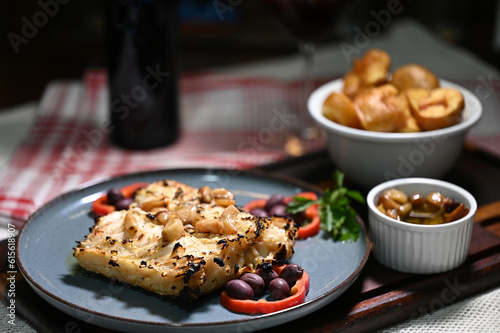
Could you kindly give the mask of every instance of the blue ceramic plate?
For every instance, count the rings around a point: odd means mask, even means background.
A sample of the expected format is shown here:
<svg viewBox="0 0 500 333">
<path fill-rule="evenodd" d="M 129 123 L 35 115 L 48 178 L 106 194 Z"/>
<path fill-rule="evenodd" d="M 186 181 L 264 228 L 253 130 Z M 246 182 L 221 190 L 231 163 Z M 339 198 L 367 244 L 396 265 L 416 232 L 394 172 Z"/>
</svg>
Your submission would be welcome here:
<svg viewBox="0 0 500 333">
<path fill-rule="evenodd" d="M 65 194 L 50 202 L 32 215 L 18 236 L 18 261 L 21 271 L 32 288 L 49 303 L 66 313 L 89 323 L 115 330 L 131 332 L 144 331 L 153 332 L 168 331 L 212 332 L 216 330 L 227 331 L 253 331 L 278 325 L 311 313 L 336 299 L 352 284 L 359 275 L 368 258 L 370 246 L 363 223 L 359 220 L 362 235 L 357 242 L 347 243 L 333 242 L 331 238 L 321 233 L 314 237 L 296 242 L 292 262 L 300 264 L 309 273 L 311 280 L 310 290 L 305 303 L 276 313 L 261 315 L 249 315 L 230 312 L 220 305 L 218 292 L 195 304 L 179 304 L 167 301 L 137 289 L 126 287 L 97 276 L 91 276 L 82 272 L 72 254 L 76 241 L 83 240 L 94 222 L 91 212 L 91 202 L 112 187 L 121 187 L 134 182 L 142 181 L 151 182 L 163 179 L 174 179 L 195 187 L 206 185 L 213 187 L 223 187 L 235 193 L 238 205 L 242 205 L 253 199 L 268 196 L 275 193 L 289 195 L 306 190 L 318 191 L 313 187 L 305 183 L 264 173 L 216 169 L 175 169 L 138 173 L 119 177 L 86 186 Z"/>
</svg>

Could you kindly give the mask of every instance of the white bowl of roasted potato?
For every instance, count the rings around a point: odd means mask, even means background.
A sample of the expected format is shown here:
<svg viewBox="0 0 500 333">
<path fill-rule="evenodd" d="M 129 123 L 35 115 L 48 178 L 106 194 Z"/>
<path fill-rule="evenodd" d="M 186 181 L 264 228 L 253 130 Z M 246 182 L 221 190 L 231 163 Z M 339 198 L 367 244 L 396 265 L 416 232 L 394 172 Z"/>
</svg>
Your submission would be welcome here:
<svg viewBox="0 0 500 333">
<path fill-rule="evenodd" d="M 344 172 L 348 178 L 366 190 L 389 179 L 412 177 L 439 178 L 446 174 L 456 161 L 463 147 L 467 133 L 480 119 L 482 112 L 482 106 L 479 100 L 473 93 L 458 85 L 438 78 L 424 67 L 413 64 L 399 67 L 390 72 L 390 60 L 385 52 L 378 50 L 371 50 L 361 59 L 355 62 L 350 72 L 340 79 L 326 83 L 315 90 L 309 97 L 308 108 L 313 119 L 326 131 L 328 151 L 335 165 Z"/>
<path fill-rule="evenodd" d="M 473 196 L 466 190 L 453 184 L 439 180 L 426 178 L 406 178 L 389 181 L 376 186 L 367 194 L 368 217 L 374 257 L 385 266 L 405 273 L 424 274 L 440 273 L 454 269 L 464 263 L 468 255 L 472 232 L 474 216 L 477 210 L 477 203 Z"/>
</svg>

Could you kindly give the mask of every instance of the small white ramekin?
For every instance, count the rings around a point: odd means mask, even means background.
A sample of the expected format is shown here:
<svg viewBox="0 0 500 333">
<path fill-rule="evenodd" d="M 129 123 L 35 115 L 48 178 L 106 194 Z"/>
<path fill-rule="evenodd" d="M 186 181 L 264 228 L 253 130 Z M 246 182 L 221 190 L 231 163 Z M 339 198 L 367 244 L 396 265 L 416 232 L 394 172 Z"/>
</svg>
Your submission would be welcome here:
<svg viewBox="0 0 500 333">
<path fill-rule="evenodd" d="M 449 271 L 463 264 L 467 257 L 471 240 L 473 222 L 477 207 L 476 201 L 470 193 L 459 186 L 440 180 L 425 178 L 404 178 L 385 182 L 374 187 L 367 195 L 367 202 L 369 209 L 368 216 L 370 233 L 373 246 L 373 253 L 376 259 L 384 265 L 395 270 L 407 273 L 429 274 Z M 421 225 L 404 222 L 388 217 L 377 209 L 377 203 L 380 196 L 384 191 L 393 188 L 400 190 L 408 195 L 418 193 L 425 195 L 437 191 L 462 203 L 469 209 L 469 213 L 464 217 L 456 221 L 444 224 L 434 225 Z"/>
</svg>

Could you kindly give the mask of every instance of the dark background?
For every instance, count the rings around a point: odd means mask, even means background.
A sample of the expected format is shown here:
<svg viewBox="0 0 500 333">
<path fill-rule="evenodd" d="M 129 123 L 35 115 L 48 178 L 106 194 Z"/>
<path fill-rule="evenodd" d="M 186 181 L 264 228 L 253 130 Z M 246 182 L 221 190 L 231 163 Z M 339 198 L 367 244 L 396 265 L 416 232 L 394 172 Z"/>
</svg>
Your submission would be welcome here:
<svg viewBox="0 0 500 333">
<path fill-rule="evenodd" d="M 79 79 L 88 67 L 105 67 L 105 55 L 103 0 L 0 0 L 0 109 L 21 103 L 40 99 L 44 88 L 49 81 L 56 79 Z M 180 52 L 182 56 L 181 71 L 185 72 L 205 69 L 214 66 L 236 64 L 295 53 L 297 49 L 294 43 L 279 33 L 267 13 L 262 0 L 181 0 Z M 417 1 L 399 0 L 405 9 L 396 19 L 407 17 L 415 18 L 446 39 L 468 49 L 496 67 L 500 67 L 498 55 L 493 48 L 492 43 L 497 3 L 493 0 Z M 361 26 L 372 19 L 369 11 L 387 8 L 388 0 L 352 0 L 351 8 L 345 13 L 339 27 L 321 42 L 329 42 L 341 38 L 347 38 L 355 25 Z M 8 38 L 9 33 L 21 34 L 26 19 L 31 22 L 36 14 L 44 10 L 41 4 L 58 4 L 57 11 L 26 43 L 19 44 L 17 54 Z M 215 12 L 214 5 L 218 1 L 231 5 L 234 10 L 225 12 L 223 21 Z"/>
</svg>

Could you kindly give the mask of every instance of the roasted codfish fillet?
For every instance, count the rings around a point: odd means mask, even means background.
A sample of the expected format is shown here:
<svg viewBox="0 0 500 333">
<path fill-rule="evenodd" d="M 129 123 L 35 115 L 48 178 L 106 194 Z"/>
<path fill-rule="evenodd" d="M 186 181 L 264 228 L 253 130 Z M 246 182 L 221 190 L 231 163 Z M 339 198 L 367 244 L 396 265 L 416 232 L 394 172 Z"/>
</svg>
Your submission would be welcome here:
<svg viewBox="0 0 500 333">
<path fill-rule="evenodd" d="M 74 250 L 74 255 L 79 263 L 84 269 L 169 297 L 186 301 L 193 301 L 204 295 L 224 287 L 229 280 L 239 277 L 243 272 L 254 271 L 263 263 L 273 263 L 291 257 L 297 229 L 292 220 L 284 218 L 258 218 L 235 207 L 232 193 L 224 189 L 194 188 L 179 182 L 169 180 L 154 183 L 138 191 L 135 196 L 136 204 L 132 204 L 128 210 L 117 211 L 97 219 L 96 223 L 88 235 Z"/>
</svg>

